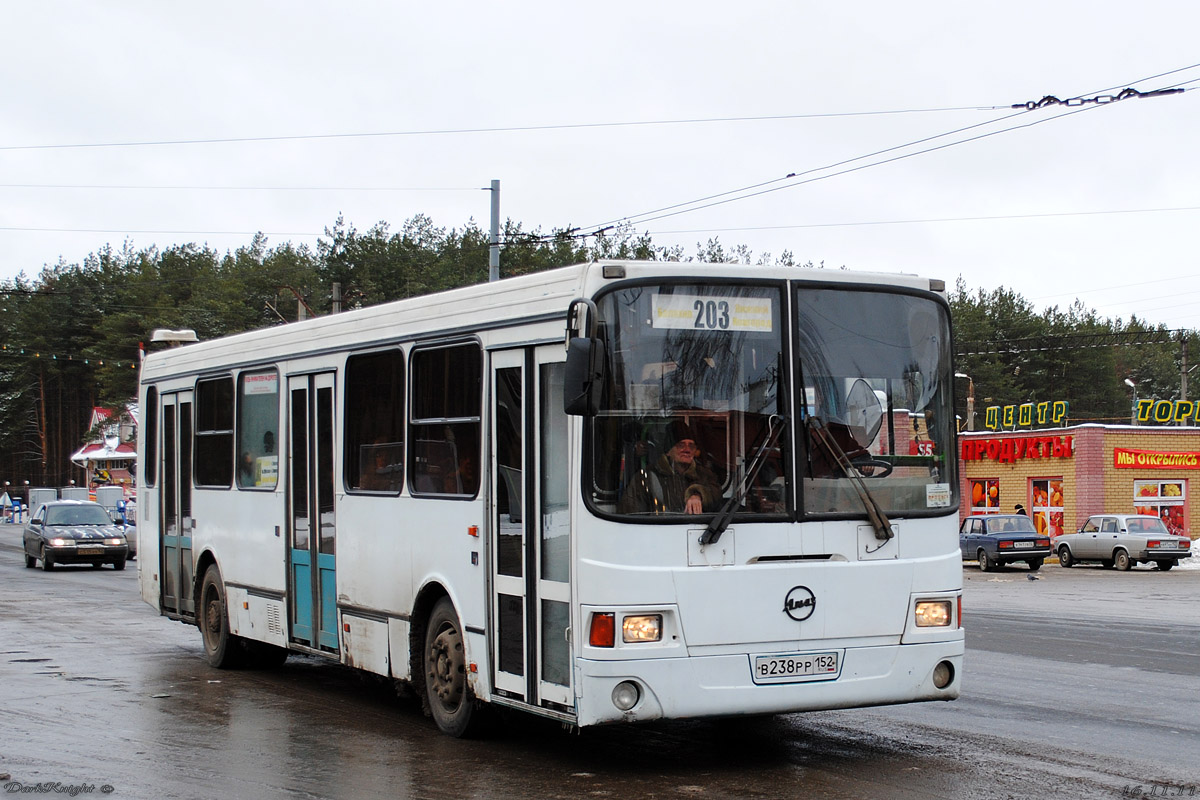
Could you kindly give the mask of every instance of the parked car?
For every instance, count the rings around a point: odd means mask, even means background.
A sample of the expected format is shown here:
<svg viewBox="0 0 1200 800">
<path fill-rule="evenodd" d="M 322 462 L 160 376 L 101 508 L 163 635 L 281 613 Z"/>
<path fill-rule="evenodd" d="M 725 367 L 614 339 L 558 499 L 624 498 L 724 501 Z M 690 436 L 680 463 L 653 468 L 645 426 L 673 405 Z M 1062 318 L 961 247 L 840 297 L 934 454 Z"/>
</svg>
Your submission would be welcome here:
<svg viewBox="0 0 1200 800">
<path fill-rule="evenodd" d="M 1019 514 L 1007 515 L 976 515 L 965 518 L 960 527 L 960 549 L 964 560 L 978 560 L 980 570 L 985 573 L 993 568 L 1020 561 L 1027 563 L 1031 572 L 1040 569 L 1045 558 L 1051 554 L 1050 538 L 1036 531 L 1029 517 Z"/>
<path fill-rule="evenodd" d="M 127 540 L 128 548 L 128 558 L 132 560 L 136 558 L 137 552 L 137 539 L 136 516 L 130 515 L 120 521 L 114 520 L 115 524 L 122 528 Z"/>
<path fill-rule="evenodd" d="M 1151 515 L 1121 514 L 1104 514 L 1089 517 L 1078 532 L 1054 537 L 1053 545 L 1062 566 L 1067 568 L 1080 561 L 1098 561 L 1105 567 L 1126 570 L 1139 563 L 1155 562 L 1160 570 L 1168 570 L 1177 565 L 1180 559 L 1191 556 L 1191 538 L 1171 534 L 1159 517 Z"/>
<path fill-rule="evenodd" d="M 61 500 L 44 503 L 33 512 L 23 530 L 23 544 L 26 568 L 33 568 L 40 559 L 46 572 L 52 570 L 56 564 L 89 563 L 96 567 L 108 563 L 118 570 L 123 570 L 130 551 L 123 529 L 114 522 L 107 509 L 93 501 Z"/>
<path fill-rule="evenodd" d="M 137 552 L 136 505 L 134 500 L 127 501 L 123 500 L 117 502 L 115 507 L 111 508 L 107 507 L 114 523 L 124 531 L 128 545 L 128 559 L 132 560 L 136 558 Z"/>
</svg>

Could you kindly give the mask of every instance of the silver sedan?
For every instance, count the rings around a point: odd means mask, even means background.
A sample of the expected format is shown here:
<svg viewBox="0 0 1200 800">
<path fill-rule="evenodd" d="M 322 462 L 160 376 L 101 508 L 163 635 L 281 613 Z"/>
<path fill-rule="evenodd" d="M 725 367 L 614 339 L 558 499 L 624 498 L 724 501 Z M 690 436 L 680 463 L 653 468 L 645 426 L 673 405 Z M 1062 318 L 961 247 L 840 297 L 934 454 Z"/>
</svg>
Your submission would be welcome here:
<svg viewBox="0 0 1200 800">
<path fill-rule="evenodd" d="M 1161 571 L 1178 565 L 1179 559 L 1191 556 L 1191 538 L 1171 534 L 1161 520 L 1154 515 L 1104 514 L 1089 517 L 1077 533 L 1066 534 L 1053 538 L 1052 546 L 1062 566 L 1067 568 L 1080 561 L 1098 561 L 1105 567 L 1127 570 L 1139 563 L 1156 563 Z"/>
</svg>

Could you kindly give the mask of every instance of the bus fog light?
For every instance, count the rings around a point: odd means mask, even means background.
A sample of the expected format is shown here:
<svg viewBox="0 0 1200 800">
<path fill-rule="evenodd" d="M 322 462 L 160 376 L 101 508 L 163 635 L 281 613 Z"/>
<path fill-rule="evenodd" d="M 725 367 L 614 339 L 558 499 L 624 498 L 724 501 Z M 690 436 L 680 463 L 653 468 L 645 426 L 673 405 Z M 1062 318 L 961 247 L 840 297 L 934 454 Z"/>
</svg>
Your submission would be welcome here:
<svg viewBox="0 0 1200 800">
<path fill-rule="evenodd" d="M 623 618 L 622 629 L 623 641 L 627 643 L 636 642 L 656 642 L 662 640 L 662 614 L 627 616 Z"/>
<path fill-rule="evenodd" d="M 640 690 L 637 684 L 631 681 L 623 681 L 615 686 L 612 692 L 612 700 L 615 706 L 623 712 L 631 710 L 640 700 Z"/>
<path fill-rule="evenodd" d="M 954 680 L 954 669 L 952 664 L 947 661 L 942 661 L 937 664 L 933 672 L 933 682 L 936 688 L 940 689 L 944 689 Z"/>
<path fill-rule="evenodd" d="M 938 601 L 921 601 L 916 604 L 915 615 L 917 627 L 946 627 L 950 625 L 952 620 L 952 603 L 948 599 Z"/>
</svg>

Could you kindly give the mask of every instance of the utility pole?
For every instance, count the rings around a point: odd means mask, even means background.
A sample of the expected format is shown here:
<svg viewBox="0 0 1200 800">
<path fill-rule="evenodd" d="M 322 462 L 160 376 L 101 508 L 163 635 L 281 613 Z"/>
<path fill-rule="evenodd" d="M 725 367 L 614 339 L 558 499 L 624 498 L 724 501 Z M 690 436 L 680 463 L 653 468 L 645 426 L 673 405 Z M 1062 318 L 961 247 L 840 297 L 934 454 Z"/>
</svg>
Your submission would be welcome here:
<svg viewBox="0 0 1200 800">
<path fill-rule="evenodd" d="M 1180 400 L 1186 401 L 1188 393 L 1188 343 L 1186 335 L 1181 332 L 1181 375 Z"/>
<path fill-rule="evenodd" d="M 342 284 L 339 282 L 332 282 L 332 313 L 337 314 L 341 312 L 342 308 Z"/>
<path fill-rule="evenodd" d="M 1188 341 L 1186 332 L 1180 331 L 1181 351 L 1181 365 L 1180 388 L 1180 401 L 1186 401 L 1188 389 Z M 1185 420 L 1180 420 L 1181 425 L 1186 424 Z"/>
<path fill-rule="evenodd" d="M 491 199 L 491 240 L 489 258 L 489 282 L 499 281 L 499 219 L 500 215 L 499 186 L 499 180 L 492 180 L 490 185 Z"/>
</svg>

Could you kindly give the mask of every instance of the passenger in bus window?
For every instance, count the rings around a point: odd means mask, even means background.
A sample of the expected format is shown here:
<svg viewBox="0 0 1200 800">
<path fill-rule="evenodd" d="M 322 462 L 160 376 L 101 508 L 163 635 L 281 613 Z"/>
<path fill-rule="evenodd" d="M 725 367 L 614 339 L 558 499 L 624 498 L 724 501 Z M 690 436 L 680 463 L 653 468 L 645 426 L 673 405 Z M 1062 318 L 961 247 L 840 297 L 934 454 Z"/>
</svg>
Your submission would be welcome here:
<svg viewBox="0 0 1200 800">
<path fill-rule="evenodd" d="M 375 491 L 399 491 L 403 467 L 399 463 L 399 448 L 398 443 L 380 441 L 364 447 L 364 465 L 360 479 L 360 489 Z"/>
<path fill-rule="evenodd" d="M 445 475 L 443 491 L 448 494 L 468 494 L 473 493 L 478 485 L 478 476 L 473 454 L 469 454 L 460 456 L 457 466 Z"/>
<path fill-rule="evenodd" d="M 668 428 L 670 449 L 651 466 L 638 470 L 622 495 L 618 507 L 619 513 L 675 513 L 698 514 L 715 510 L 720 498 L 720 488 L 715 473 L 697 462 L 699 451 L 694 434 L 684 420 L 677 420 Z"/>
<path fill-rule="evenodd" d="M 256 457 L 249 450 L 243 453 L 239 463 L 239 486 L 254 486 L 255 482 L 256 462 Z"/>
</svg>

